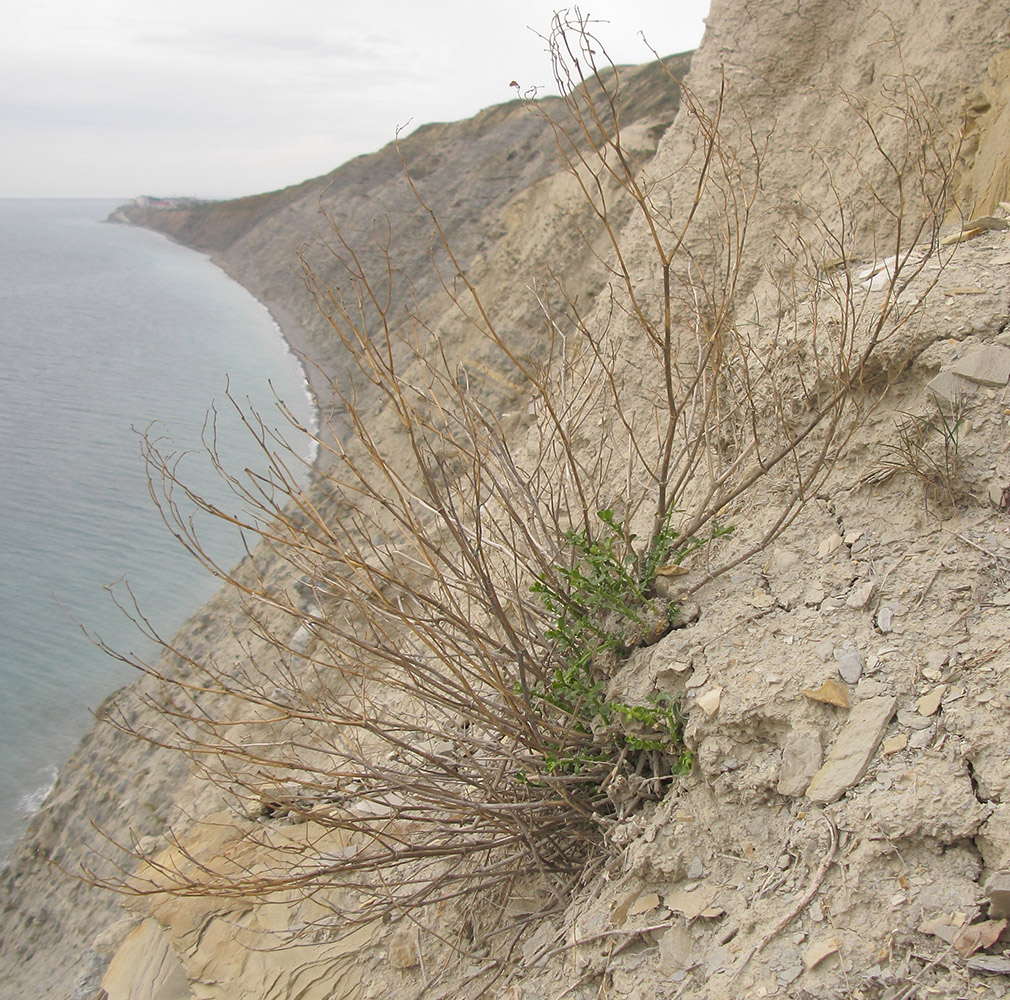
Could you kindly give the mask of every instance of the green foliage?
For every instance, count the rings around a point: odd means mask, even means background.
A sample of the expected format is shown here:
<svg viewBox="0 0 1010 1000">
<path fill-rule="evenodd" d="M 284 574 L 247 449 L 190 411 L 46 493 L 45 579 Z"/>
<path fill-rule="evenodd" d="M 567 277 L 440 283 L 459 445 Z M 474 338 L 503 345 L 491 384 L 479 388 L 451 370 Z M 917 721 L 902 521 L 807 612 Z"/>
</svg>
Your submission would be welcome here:
<svg viewBox="0 0 1010 1000">
<path fill-rule="evenodd" d="M 622 751 L 660 752 L 677 758 L 671 770 L 679 775 L 691 769 L 691 757 L 682 744 L 683 719 L 676 701 L 656 696 L 644 705 L 631 705 L 606 699 L 610 670 L 605 666 L 626 657 L 643 634 L 642 625 L 659 632 L 667 631 L 677 610 L 676 605 L 656 598 L 653 585 L 658 571 L 665 565 L 679 565 L 687 556 L 733 530 L 714 524 L 709 536 L 684 538 L 671 526 L 671 510 L 654 533 L 647 549 L 639 555 L 632 544 L 637 539 L 609 508 L 596 512 L 602 526 L 595 537 L 587 532 L 568 531 L 564 537 L 571 547 L 571 563 L 556 567 L 554 582 L 543 576 L 531 587 L 555 622 L 546 634 L 554 643 L 559 662 L 547 680 L 531 691 L 536 701 L 563 714 L 574 731 L 596 736 L 591 749 L 567 754 L 561 748 L 548 762 L 548 770 L 578 773 L 589 763 L 598 763 Z"/>
</svg>

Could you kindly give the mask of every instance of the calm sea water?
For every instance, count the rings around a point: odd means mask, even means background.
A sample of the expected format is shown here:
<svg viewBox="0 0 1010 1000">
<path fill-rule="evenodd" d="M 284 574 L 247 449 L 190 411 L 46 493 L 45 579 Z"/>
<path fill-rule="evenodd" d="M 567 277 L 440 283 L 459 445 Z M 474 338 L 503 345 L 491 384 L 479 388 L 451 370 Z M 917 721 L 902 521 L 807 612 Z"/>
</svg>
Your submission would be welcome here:
<svg viewBox="0 0 1010 1000">
<path fill-rule="evenodd" d="M 283 427 L 269 382 L 302 421 L 313 419 L 303 373 L 265 308 L 202 256 L 143 230 L 101 223 L 117 202 L 88 200 L 0 200 L 0 859 L 5 855 L 90 722 L 90 713 L 110 692 L 133 678 L 130 669 L 101 653 L 84 637 L 79 622 L 115 648 L 149 654 L 150 648 L 116 608 L 105 588 L 125 578 L 159 632 L 169 634 L 217 589 L 215 582 L 172 538 L 151 500 L 137 433 L 156 421 L 155 432 L 172 440 L 175 450 L 199 449 L 205 415 L 214 402 L 227 416 L 226 385 L 240 398 L 248 397 L 269 422 Z M 252 440 L 235 419 L 221 421 L 219 444 L 229 468 L 262 468 L 263 462 Z M 229 565 L 241 558 L 241 542 L 226 525 L 209 518 L 202 531 L 207 548 Z M 188 458 L 186 478 L 224 501 L 226 497 L 208 466 Z"/>
</svg>

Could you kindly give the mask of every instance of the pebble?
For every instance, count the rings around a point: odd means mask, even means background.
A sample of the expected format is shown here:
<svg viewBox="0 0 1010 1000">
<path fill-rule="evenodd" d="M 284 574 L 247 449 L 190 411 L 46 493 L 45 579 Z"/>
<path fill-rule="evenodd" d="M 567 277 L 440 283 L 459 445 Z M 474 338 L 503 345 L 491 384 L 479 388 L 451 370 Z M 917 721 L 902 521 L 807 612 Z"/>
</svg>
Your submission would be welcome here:
<svg viewBox="0 0 1010 1000">
<path fill-rule="evenodd" d="M 864 677 L 859 683 L 856 688 L 856 695 L 858 700 L 864 700 L 868 698 L 880 696 L 888 693 L 888 689 L 887 685 L 880 681 Z"/>
<path fill-rule="evenodd" d="M 801 693 L 809 699 L 843 708 L 849 708 L 851 704 L 847 688 L 835 681 L 829 678 L 817 689 L 802 689 Z"/>
<path fill-rule="evenodd" d="M 929 728 L 917 731 L 908 739 L 908 746 L 912 749 L 924 749 L 932 744 L 935 733 L 934 727 Z"/>
<path fill-rule="evenodd" d="M 898 713 L 898 721 L 903 727 L 917 731 L 927 728 L 932 725 L 929 719 L 919 714 L 918 712 L 911 709 L 901 709 Z"/>
<path fill-rule="evenodd" d="M 999 870 L 989 877 L 985 884 L 985 890 L 990 902 L 989 917 L 998 918 L 1010 917 L 1010 870 Z"/>
<path fill-rule="evenodd" d="M 821 766 L 823 755 L 819 734 L 812 730 L 800 729 L 790 733 L 784 744 L 777 786 L 777 790 L 780 794 L 795 797 L 803 795 L 814 775 Z"/>
<path fill-rule="evenodd" d="M 818 549 L 818 557 L 824 559 L 838 549 L 843 543 L 843 539 L 841 535 L 836 532 L 822 540 Z"/>
<path fill-rule="evenodd" d="M 863 657 L 857 650 L 840 653 L 836 650 L 835 655 L 838 662 L 838 673 L 847 684 L 856 684 L 862 675 L 863 665 Z"/>
<path fill-rule="evenodd" d="M 909 742 L 908 734 L 900 733 L 892 736 L 885 740 L 882 745 L 882 755 L 886 756 L 891 755 L 905 749 Z"/>
<path fill-rule="evenodd" d="M 881 632 L 886 633 L 891 631 L 893 620 L 893 609 L 886 607 L 879 609 L 877 616 L 877 624 Z"/>
<path fill-rule="evenodd" d="M 876 584 L 872 582 L 867 581 L 852 588 L 846 599 L 846 603 L 849 608 L 855 610 L 862 610 L 868 605 L 876 589 Z"/>
<path fill-rule="evenodd" d="M 804 963 L 807 969 L 813 969 L 825 959 L 839 950 L 840 945 L 837 939 L 833 937 L 828 937 L 812 944 L 806 951 L 803 957 Z"/>
<path fill-rule="evenodd" d="M 802 975 L 804 970 L 802 965 L 796 965 L 779 973 L 777 978 L 779 985 L 783 987 L 791 985 L 797 979 Z"/>
<path fill-rule="evenodd" d="M 717 685 L 698 696 L 697 701 L 698 705 L 707 716 L 711 718 L 718 712 L 720 704 L 723 689 L 721 685 Z"/>
<path fill-rule="evenodd" d="M 825 599 L 826 593 L 821 585 L 815 584 L 809 587 L 803 594 L 803 603 L 808 606 L 819 606 Z"/>
<path fill-rule="evenodd" d="M 917 704 L 917 710 L 921 716 L 928 717 L 934 715 L 938 710 L 947 688 L 945 684 L 938 684 L 929 692 L 918 699 Z"/>
</svg>

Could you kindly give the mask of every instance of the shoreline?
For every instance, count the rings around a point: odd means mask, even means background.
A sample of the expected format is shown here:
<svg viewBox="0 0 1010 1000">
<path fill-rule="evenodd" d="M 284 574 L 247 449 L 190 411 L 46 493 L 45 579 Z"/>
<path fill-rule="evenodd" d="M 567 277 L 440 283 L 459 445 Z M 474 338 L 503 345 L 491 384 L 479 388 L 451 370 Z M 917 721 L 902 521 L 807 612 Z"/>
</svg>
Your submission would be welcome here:
<svg viewBox="0 0 1010 1000">
<path fill-rule="evenodd" d="M 134 684 L 137 678 L 114 679 L 114 686 L 96 688 L 96 694 L 88 695 L 86 704 L 93 707 L 81 721 L 79 737 L 71 742 L 42 779 L 23 784 L 10 811 L 10 832 L 0 842 L 0 871 L 7 869 L 19 849 L 31 836 L 32 821 L 44 810 L 47 801 L 67 768 L 72 767 L 83 743 L 96 726 L 101 712 L 97 705 L 120 695 Z M 310 367 L 298 346 L 305 338 L 299 338 L 295 323 L 284 314 L 284 323 L 278 315 L 279 310 L 254 295 L 251 289 L 210 254 L 195 250 L 196 254 L 209 260 L 229 281 L 233 281 L 266 312 L 273 335 L 279 337 L 282 343 L 279 348 L 296 362 L 300 387 L 305 403 L 299 402 L 299 409 L 308 409 L 308 419 L 303 422 L 311 434 L 318 434 L 321 424 L 321 413 L 315 384 L 310 376 Z M 303 467 L 306 482 L 314 481 L 321 449 L 316 441 L 304 442 L 312 447 L 302 448 L 301 434 L 289 434 Z M 169 626 L 173 634 L 184 628 L 191 618 L 200 614 L 207 602 L 202 595 L 193 594 L 193 603 L 184 605 L 177 625 Z M 191 252 L 195 248 L 147 226 L 138 227 L 165 237 Z M 272 421 L 282 433 L 295 427 L 285 423 L 282 414 Z M 278 369 L 267 370 L 267 377 L 274 378 Z M 93 217 L 92 224 L 110 220 Z M 84 199 L 60 199 L 74 204 Z M 290 386 L 283 394 L 290 398 L 292 391 Z M 108 199 L 95 199 L 102 204 L 110 204 Z M 220 586 L 215 586 L 210 599 L 218 592 Z M 235 559 L 241 562 L 242 554 L 237 553 Z M 266 405 L 259 403 L 260 409 L 266 411 Z"/>
<path fill-rule="evenodd" d="M 130 226 L 151 232 L 204 257 L 229 279 L 237 284 L 267 311 L 281 338 L 301 370 L 313 416 L 313 426 L 308 428 L 311 435 L 319 435 L 331 418 L 324 418 L 324 399 L 332 394 L 329 380 L 325 377 L 311 357 L 312 339 L 302 324 L 298 322 L 280 301 L 259 295 L 226 260 L 223 251 L 206 250 L 195 246 L 163 228 L 132 220 L 124 210 L 132 204 L 128 202 L 120 205 L 102 221 L 109 224 Z M 318 472 L 320 458 L 323 451 L 315 440 L 311 462 L 307 463 L 313 475 Z M 326 404 L 332 416 L 336 403 Z"/>
</svg>

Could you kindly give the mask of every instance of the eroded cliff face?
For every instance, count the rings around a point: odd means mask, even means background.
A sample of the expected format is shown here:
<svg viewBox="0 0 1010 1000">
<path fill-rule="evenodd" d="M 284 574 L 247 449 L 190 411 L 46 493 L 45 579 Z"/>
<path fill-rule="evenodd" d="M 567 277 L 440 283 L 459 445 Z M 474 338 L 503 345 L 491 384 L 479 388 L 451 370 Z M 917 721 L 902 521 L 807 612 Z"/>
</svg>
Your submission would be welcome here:
<svg viewBox="0 0 1010 1000">
<path fill-rule="evenodd" d="M 428 266 L 432 237 L 431 219 L 406 181 L 404 167 L 409 169 L 418 193 L 437 216 L 451 242 L 474 276 L 495 282 L 494 296 L 499 313 L 526 327 L 539 327 L 539 319 L 531 313 L 523 275 L 542 274 L 549 263 L 560 267 L 579 294 L 590 295 L 600 285 L 600 275 L 568 214 L 581 213 L 573 222 L 586 222 L 584 209 L 560 167 L 554 134 L 518 100 L 488 109 L 466 122 L 428 124 L 376 153 L 356 158 L 325 177 L 261 196 L 166 211 L 125 205 L 116 217 L 150 227 L 205 252 L 270 308 L 291 344 L 309 360 L 308 374 L 325 412 L 334 396 L 326 377 L 347 388 L 345 350 L 304 288 L 299 254 L 324 283 L 343 277 L 325 244 L 338 242 L 331 221 L 361 256 L 365 268 L 380 271 L 385 266 L 374 241 L 388 238 L 393 254 L 392 265 L 414 284 L 400 283 L 394 291 L 393 313 L 416 301 L 418 312 L 445 311 L 437 278 Z M 677 112 L 679 93 L 669 73 L 682 78 L 690 63 L 690 53 L 665 59 L 666 69 L 655 63 L 622 70 L 622 114 L 632 150 L 648 159 Z M 542 102 L 546 113 L 562 114 L 561 101 L 549 98 Z"/>
<path fill-rule="evenodd" d="M 991 939 L 1007 909 L 997 874 L 1010 865 L 1006 804 L 1008 566 L 1010 238 L 997 224 L 922 269 L 913 292 L 931 293 L 887 393 L 795 524 L 759 557 L 695 593 L 701 616 L 635 660 L 619 681 L 626 689 L 672 691 L 684 698 L 696 770 L 674 791 L 614 826 L 615 860 L 524 942 L 522 972 L 501 988 L 505 997 L 582 995 L 715 997 L 766 996 L 1004 995 L 1010 963 Z M 193 857 L 243 861 L 243 823 L 216 786 L 184 778 L 181 757 L 99 726 L 64 773 L 4 876 L 4 995 L 100 996 L 102 976 L 110 997 L 347 996 L 467 996 L 473 979 L 425 928 L 364 925 L 358 937 L 270 954 L 259 949 L 272 935 L 313 918 L 309 903 L 263 909 L 248 901 L 142 899 L 117 923 L 116 899 L 57 876 L 42 854 L 72 869 L 91 849 L 90 815 L 119 841 L 132 831 L 171 852 L 163 830 L 173 822 Z M 715 0 L 703 46 L 693 58 L 688 84 L 705 107 L 729 93 L 726 134 L 761 158 L 759 190 L 740 273 L 740 319 L 763 331 L 782 285 L 771 260 L 814 217 L 836 220 L 867 202 L 867 188 L 892 198 L 897 180 L 880 154 L 899 155 L 906 137 L 885 114 L 875 135 L 862 130 L 884 88 L 904 101 L 915 87 L 951 133 L 967 136 L 957 194 L 967 216 L 994 214 L 1005 194 L 1003 63 L 1010 48 L 1005 2 Z M 550 136 L 519 105 L 505 105 L 458 125 L 428 126 L 405 140 L 400 149 L 485 296 L 523 337 L 542 322 L 526 284 L 560 261 L 573 293 L 591 301 L 608 279 L 573 228 L 584 208 L 569 178 L 555 169 Z M 207 252 L 271 308 L 291 340 L 343 387 L 345 358 L 301 285 L 298 250 L 325 279 L 335 275 L 321 205 L 353 245 L 369 245 L 373 219 L 388 216 L 404 272 L 423 273 L 431 231 L 404 179 L 394 148 L 295 188 L 242 201 L 128 216 Z M 643 66 L 627 73 L 629 136 L 673 214 L 689 212 L 697 187 L 682 171 L 698 135 L 688 121 L 671 122 L 672 93 L 665 75 Z M 900 459 L 902 420 L 933 408 L 960 400 L 956 497 L 923 490 L 931 471 Z M 233 600 L 224 593 L 189 623 L 177 641 L 180 652 L 237 661 L 251 656 Z M 874 273 L 893 233 L 866 227 L 851 242 L 853 291 L 868 310 L 885 308 Z M 490 364 L 431 284 L 414 289 L 461 360 Z M 742 535 L 761 536 L 783 486 L 772 480 L 732 514 Z M 656 278 L 647 229 L 632 217 L 621 235 L 629 267 L 644 285 Z M 641 371 L 641 393 L 653 391 L 648 351 L 636 349 L 630 326 L 603 301 L 589 322 L 610 323 Z M 147 680 L 118 701 L 139 728 L 159 725 L 144 701 Z M 718 217 L 701 215 L 694 228 L 698 260 L 709 260 Z M 523 386 L 487 374 L 503 402 L 522 404 Z M 277 824 L 277 839 L 317 835 L 306 823 Z M 315 380 L 324 407 L 332 400 L 325 379 Z"/>
</svg>

